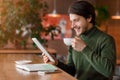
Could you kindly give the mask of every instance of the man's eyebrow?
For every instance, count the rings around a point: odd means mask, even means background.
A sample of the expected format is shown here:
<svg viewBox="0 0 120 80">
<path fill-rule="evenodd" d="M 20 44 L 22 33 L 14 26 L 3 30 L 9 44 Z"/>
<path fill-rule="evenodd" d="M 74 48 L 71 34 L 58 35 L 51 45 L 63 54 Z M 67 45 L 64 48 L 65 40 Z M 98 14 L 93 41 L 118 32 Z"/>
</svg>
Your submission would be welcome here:
<svg viewBox="0 0 120 80">
<path fill-rule="evenodd" d="M 81 18 L 75 18 L 74 21 L 77 21 Z"/>
</svg>

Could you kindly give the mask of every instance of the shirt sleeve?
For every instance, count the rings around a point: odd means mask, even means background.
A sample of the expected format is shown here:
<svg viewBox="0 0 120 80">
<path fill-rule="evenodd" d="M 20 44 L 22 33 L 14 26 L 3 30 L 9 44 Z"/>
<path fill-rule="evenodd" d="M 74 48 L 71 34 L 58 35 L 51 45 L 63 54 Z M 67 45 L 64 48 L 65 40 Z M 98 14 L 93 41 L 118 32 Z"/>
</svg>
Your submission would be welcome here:
<svg viewBox="0 0 120 80">
<path fill-rule="evenodd" d="M 72 47 L 69 48 L 68 58 L 66 59 L 68 59 L 67 62 L 68 60 L 67 64 L 61 63 L 63 62 L 58 61 L 58 65 L 57 66 L 65 71 L 73 76 L 74 76 L 76 71 L 75 72 L 75 68 L 73 62 L 72 55 L 71 50 L 72 52 Z"/>
<path fill-rule="evenodd" d="M 96 47 L 96 50 L 92 50 L 90 46 L 88 44 L 87 46 L 82 52 L 82 53 L 88 61 L 94 68 L 95 70 L 107 77 L 109 77 L 113 74 L 115 66 L 116 60 L 116 51 L 115 42 L 113 38 L 111 37 L 108 37 L 104 38 L 104 40 L 102 39 L 103 40 L 99 42 Z"/>
</svg>

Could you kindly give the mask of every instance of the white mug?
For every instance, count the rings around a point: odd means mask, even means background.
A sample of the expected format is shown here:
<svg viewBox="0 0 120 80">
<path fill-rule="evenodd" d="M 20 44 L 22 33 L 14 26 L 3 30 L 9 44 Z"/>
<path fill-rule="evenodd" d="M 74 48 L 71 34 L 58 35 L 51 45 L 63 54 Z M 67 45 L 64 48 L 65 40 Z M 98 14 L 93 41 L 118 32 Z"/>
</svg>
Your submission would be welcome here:
<svg viewBox="0 0 120 80">
<path fill-rule="evenodd" d="M 63 41 L 66 46 L 70 46 L 73 39 L 74 38 L 63 38 Z"/>
</svg>

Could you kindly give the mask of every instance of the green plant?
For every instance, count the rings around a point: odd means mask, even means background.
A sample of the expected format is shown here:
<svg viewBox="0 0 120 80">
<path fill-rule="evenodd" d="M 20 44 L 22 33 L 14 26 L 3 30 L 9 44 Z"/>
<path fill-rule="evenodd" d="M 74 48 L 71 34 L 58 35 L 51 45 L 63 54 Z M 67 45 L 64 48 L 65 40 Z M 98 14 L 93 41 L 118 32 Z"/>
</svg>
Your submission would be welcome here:
<svg viewBox="0 0 120 80">
<path fill-rule="evenodd" d="M 100 26 L 102 23 L 106 23 L 110 17 L 110 15 L 106 6 L 103 6 L 99 7 L 95 7 L 96 11 L 96 13 L 97 17 L 96 15 L 96 20 L 97 26 Z"/>
<path fill-rule="evenodd" d="M 41 31 L 42 29 L 41 20 L 42 18 L 47 12 L 48 7 L 45 1 L 43 0 L 2 0 L 2 3 L 0 3 L 0 7 L 2 8 L 1 14 L 2 20 L 0 27 L 0 45 L 8 44 L 7 43 L 7 41 L 10 40 L 12 42 L 14 42 L 14 40 L 18 42 L 19 42 L 24 45 L 25 44 L 25 40 L 26 42 L 28 38 L 32 33 L 32 38 L 33 36 L 37 37 L 34 35 L 33 35 L 35 31 L 33 29 L 31 32 L 31 29 L 36 28 L 39 33 Z M 40 39 L 40 35 L 39 34 L 40 33 L 36 34 L 39 39 Z"/>
</svg>

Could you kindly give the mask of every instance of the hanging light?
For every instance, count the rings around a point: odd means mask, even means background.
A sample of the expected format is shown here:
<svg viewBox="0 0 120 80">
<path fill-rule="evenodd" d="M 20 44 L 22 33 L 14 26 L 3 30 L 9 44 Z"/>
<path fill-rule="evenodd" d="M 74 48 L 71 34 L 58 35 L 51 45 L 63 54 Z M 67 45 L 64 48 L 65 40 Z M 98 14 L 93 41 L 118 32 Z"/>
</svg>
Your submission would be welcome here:
<svg viewBox="0 0 120 80">
<path fill-rule="evenodd" d="M 53 17 L 60 17 L 60 14 L 57 14 L 56 7 L 56 0 L 54 0 L 54 5 L 53 3 L 54 7 L 53 5 L 54 8 L 52 13 L 48 14 L 48 16 Z"/>
<path fill-rule="evenodd" d="M 116 6 L 117 10 L 116 14 L 111 17 L 113 19 L 120 19 L 120 15 L 119 8 L 119 0 L 116 1 Z"/>
</svg>

